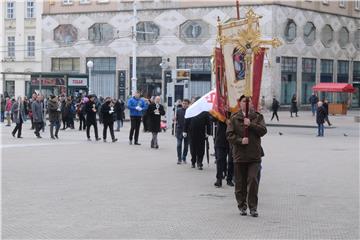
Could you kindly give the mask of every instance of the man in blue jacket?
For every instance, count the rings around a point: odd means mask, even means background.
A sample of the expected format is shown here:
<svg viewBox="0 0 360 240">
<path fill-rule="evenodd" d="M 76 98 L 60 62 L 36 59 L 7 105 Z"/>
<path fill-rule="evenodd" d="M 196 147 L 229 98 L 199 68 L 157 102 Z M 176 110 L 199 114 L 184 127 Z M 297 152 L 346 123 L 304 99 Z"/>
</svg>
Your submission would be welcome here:
<svg viewBox="0 0 360 240">
<path fill-rule="evenodd" d="M 130 111 L 130 115 L 131 125 L 129 137 L 129 144 L 132 145 L 133 136 L 135 130 L 134 143 L 136 145 L 141 145 L 138 141 L 140 125 L 141 125 L 141 119 L 144 112 L 145 111 L 146 111 L 148 106 L 144 100 L 140 98 L 140 93 L 138 90 L 128 101 L 128 108 Z"/>
</svg>

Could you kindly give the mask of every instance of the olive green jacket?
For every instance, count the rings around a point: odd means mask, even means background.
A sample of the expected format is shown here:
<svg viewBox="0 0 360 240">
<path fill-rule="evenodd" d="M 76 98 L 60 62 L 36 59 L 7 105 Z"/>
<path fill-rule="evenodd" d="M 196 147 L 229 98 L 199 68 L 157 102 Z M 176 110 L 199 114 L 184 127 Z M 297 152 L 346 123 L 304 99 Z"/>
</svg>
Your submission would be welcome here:
<svg viewBox="0 0 360 240">
<path fill-rule="evenodd" d="M 241 110 L 240 112 L 233 114 L 230 119 L 229 123 L 227 127 L 227 138 L 230 144 L 232 144 L 233 148 L 232 155 L 233 153 L 233 162 L 261 162 L 261 152 L 262 154 L 261 145 L 261 137 L 265 135 L 267 132 L 266 126 L 264 120 L 263 115 L 257 112 L 250 112 L 249 114 L 250 124 L 248 128 L 248 133 L 249 143 L 244 145 L 242 143 L 242 139 L 244 136 L 245 131 L 244 120 L 244 115 Z"/>
</svg>

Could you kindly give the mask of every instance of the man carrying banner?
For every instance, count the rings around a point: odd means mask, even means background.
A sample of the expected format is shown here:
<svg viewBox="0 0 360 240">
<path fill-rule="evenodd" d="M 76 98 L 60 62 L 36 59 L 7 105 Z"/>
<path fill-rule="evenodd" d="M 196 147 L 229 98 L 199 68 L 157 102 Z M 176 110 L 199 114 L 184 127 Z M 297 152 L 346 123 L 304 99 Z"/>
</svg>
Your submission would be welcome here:
<svg viewBox="0 0 360 240">
<path fill-rule="evenodd" d="M 239 99 L 240 110 L 231 117 L 227 127 L 227 138 L 232 146 L 234 167 L 235 185 L 235 195 L 241 215 L 247 215 L 247 207 L 249 207 L 251 216 L 256 217 L 258 216 L 257 208 L 258 202 L 258 188 L 259 186 L 258 175 L 261 168 L 261 137 L 265 135 L 267 132 L 263 116 L 259 113 L 254 111 L 251 100 L 249 98 L 249 110 L 248 117 L 246 117 L 246 98 L 243 94 Z M 246 128 L 248 136 L 245 136 L 245 132 Z"/>
</svg>

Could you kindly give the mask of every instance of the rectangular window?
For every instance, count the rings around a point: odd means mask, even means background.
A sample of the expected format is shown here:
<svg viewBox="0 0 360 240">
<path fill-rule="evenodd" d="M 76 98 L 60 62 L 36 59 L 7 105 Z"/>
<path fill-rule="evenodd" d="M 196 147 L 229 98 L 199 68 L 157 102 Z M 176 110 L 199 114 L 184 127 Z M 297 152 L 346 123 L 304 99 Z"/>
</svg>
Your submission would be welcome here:
<svg viewBox="0 0 360 240">
<path fill-rule="evenodd" d="M 344 8 L 345 8 L 345 0 L 339 0 L 339 7 Z"/>
<path fill-rule="evenodd" d="M 5 90 L 8 94 L 10 97 L 14 97 L 15 93 L 15 81 L 5 81 Z"/>
<path fill-rule="evenodd" d="M 73 0 L 63 0 L 63 5 L 72 5 L 73 4 Z"/>
<path fill-rule="evenodd" d="M 360 83 L 360 61 L 354 61 L 353 64 L 353 82 L 355 82 Z"/>
<path fill-rule="evenodd" d="M 80 2 L 78 3 L 83 4 L 89 4 L 90 2 L 90 0 L 80 0 Z"/>
<path fill-rule="evenodd" d="M 320 82 L 333 82 L 333 60 L 329 60 L 321 59 L 321 69 L 320 78 Z"/>
<path fill-rule="evenodd" d="M 310 97 L 312 93 L 312 87 L 315 85 L 316 81 L 316 59 L 307 58 L 303 58 L 302 61 L 302 96 L 301 100 L 302 104 L 306 104 L 309 103 L 308 100 Z"/>
<path fill-rule="evenodd" d="M 15 19 L 15 2 L 13 1 L 7 1 L 6 5 L 7 7 L 7 15 L 6 15 L 8 19 Z"/>
<path fill-rule="evenodd" d="M 35 18 L 35 12 L 34 1 L 32 0 L 28 0 L 27 3 L 27 18 Z"/>
<path fill-rule="evenodd" d="M 295 93 L 296 95 L 297 73 L 297 58 L 295 57 L 281 57 L 281 96 L 280 100 L 281 104 L 290 104 L 291 102 L 291 98 Z"/>
<path fill-rule="evenodd" d="M 152 96 L 159 95 L 161 91 L 162 74 L 162 70 L 160 64 L 162 61 L 162 57 L 137 57 L 137 89 L 141 91 L 144 96 Z M 132 59 L 130 56 L 130 80 L 132 77 Z"/>
<path fill-rule="evenodd" d="M 27 41 L 27 56 L 30 57 L 34 57 L 35 55 L 35 36 L 28 36 Z"/>
<path fill-rule="evenodd" d="M 80 72 L 80 58 L 52 58 L 51 69 L 56 72 Z"/>
<path fill-rule="evenodd" d="M 360 0 L 355 0 L 355 8 L 356 10 L 360 10 Z"/>
<path fill-rule="evenodd" d="M 7 43 L 8 51 L 8 57 L 15 57 L 15 36 L 9 36 L 8 39 L 8 45 Z"/>
<path fill-rule="evenodd" d="M 347 61 L 338 61 L 338 63 L 337 82 L 342 83 L 348 83 L 349 81 L 349 62 Z"/>
</svg>

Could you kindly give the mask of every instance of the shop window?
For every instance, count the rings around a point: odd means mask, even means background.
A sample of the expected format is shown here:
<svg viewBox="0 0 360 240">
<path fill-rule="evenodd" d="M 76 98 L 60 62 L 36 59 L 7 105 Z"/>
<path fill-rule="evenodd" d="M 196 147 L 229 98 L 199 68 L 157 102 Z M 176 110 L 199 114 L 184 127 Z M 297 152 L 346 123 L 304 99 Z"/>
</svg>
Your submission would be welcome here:
<svg viewBox="0 0 360 240">
<path fill-rule="evenodd" d="M 321 69 L 320 78 L 320 82 L 333 82 L 333 60 L 331 60 L 321 59 Z"/>
<path fill-rule="evenodd" d="M 349 62 L 347 61 L 338 61 L 337 70 L 337 82 L 342 83 L 348 83 L 349 79 Z"/>
<path fill-rule="evenodd" d="M 295 57 L 282 57 L 281 60 L 281 99 L 280 99 L 282 104 L 290 104 L 291 102 L 291 98 L 295 93 L 296 95 L 297 71 L 297 58 Z"/>
<path fill-rule="evenodd" d="M 8 96 L 13 97 L 14 97 L 15 93 L 15 81 L 5 81 L 5 91 L 7 92 Z"/>
<path fill-rule="evenodd" d="M 310 97 L 313 91 L 312 92 L 312 88 L 316 83 L 316 59 L 308 58 L 303 58 L 302 61 L 302 84 L 301 82 L 302 89 L 301 94 L 302 92 L 301 103 L 304 104 L 309 104 L 308 100 Z"/>
</svg>

